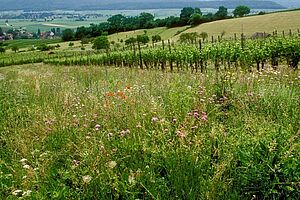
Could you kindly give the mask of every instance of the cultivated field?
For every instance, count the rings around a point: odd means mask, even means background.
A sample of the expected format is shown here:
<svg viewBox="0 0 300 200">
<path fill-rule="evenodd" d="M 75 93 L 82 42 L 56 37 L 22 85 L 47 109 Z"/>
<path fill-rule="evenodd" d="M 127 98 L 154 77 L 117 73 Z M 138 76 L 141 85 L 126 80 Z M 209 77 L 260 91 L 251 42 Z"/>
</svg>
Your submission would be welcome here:
<svg viewBox="0 0 300 200">
<path fill-rule="evenodd" d="M 213 36 L 217 37 L 217 36 L 222 34 L 222 32 L 225 32 L 225 38 L 233 37 L 235 33 L 239 36 L 243 33 L 248 37 L 250 37 L 256 32 L 265 32 L 270 34 L 274 31 L 277 30 L 279 34 L 282 34 L 282 31 L 285 31 L 285 34 L 288 34 L 290 29 L 295 33 L 300 29 L 300 10 L 284 12 L 273 13 L 259 16 L 250 16 L 248 17 L 217 21 L 203 24 L 198 26 L 194 28 L 189 29 L 183 33 L 192 32 L 207 32 L 210 37 Z M 178 37 L 174 38 L 178 40 Z"/>
</svg>

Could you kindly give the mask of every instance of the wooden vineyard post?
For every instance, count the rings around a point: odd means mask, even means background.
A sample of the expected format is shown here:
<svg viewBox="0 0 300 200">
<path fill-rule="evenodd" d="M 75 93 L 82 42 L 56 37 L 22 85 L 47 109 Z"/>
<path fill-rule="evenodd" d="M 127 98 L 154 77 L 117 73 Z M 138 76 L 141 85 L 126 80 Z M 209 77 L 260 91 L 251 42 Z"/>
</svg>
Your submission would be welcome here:
<svg viewBox="0 0 300 200">
<path fill-rule="evenodd" d="M 214 36 L 212 36 L 212 40 L 211 40 L 213 44 L 214 42 Z"/>
<path fill-rule="evenodd" d="M 201 52 L 202 49 L 202 43 L 200 38 L 199 43 L 199 48 Z"/>
<path fill-rule="evenodd" d="M 292 36 L 292 31 L 293 30 L 289 29 L 289 36 Z"/>
<path fill-rule="evenodd" d="M 164 39 L 163 41 L 162 39 L 162 43 L 163 51 L 165 48 Z"/>
<path fill-rule="evenodd" d="M 244 34 L 242 32 L 241 37 L 241 47 L 243 51 L 244 49 Z"/>
<path fill-rule="evenodd" d="M 285 36 L 285 31 L 282 31 L 282 34 L 284 38 Z"/>
<path fill-rule="evenodd" d="M 237 39 L 237 35 L 238 34 L 234 33 L 234 38 L 235 42 Z"/>
<path fill-rule="evenodd" d="M 142 54 L 141 53 L 140 43 L 138 42 L 139 58 L 140 62 L 139 61 L 140 65 L 140 69 L 143 69 Z"/>
<path fill-rule="evenodd" d="M 172 56 L 169 61 L 170 63 L 170 70 L 173 71 L 173 63 Z M 168 39 L 169 52 L 171 56 L 172 54 L 170 53 L 172 53 L 170 40 Z"/>
<path fill-rule="evenodd" d="M 134 42 L 133 44 L 133 54 L 134 52 L 133 66 L 137 65 L 136 64 L 136 46 Z"/>
</svg>

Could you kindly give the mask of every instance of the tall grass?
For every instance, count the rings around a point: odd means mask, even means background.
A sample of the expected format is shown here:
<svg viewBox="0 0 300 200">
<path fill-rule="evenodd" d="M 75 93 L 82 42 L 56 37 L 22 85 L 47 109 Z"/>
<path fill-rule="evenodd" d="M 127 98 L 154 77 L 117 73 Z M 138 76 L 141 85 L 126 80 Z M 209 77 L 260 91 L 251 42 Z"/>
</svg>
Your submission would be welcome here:
<svg viewBox="0 0 300 200">
<path fill-rule="evenodd" d="M 192 74 L 188 72 L 172 73 L 123 68 L 77 67 L 58 67 L 40 64 L 18 67 L 0 68 L 0 87 L 0 199 L 19 197 L 30 199 L 242 199 L 300 199 L 300 130 L 300 76 L 299 71 L 283 71 L 263 70 L 262 72 L 222 71 L 217 74 L 209 71 L 206 75 Z"/>
</svg>

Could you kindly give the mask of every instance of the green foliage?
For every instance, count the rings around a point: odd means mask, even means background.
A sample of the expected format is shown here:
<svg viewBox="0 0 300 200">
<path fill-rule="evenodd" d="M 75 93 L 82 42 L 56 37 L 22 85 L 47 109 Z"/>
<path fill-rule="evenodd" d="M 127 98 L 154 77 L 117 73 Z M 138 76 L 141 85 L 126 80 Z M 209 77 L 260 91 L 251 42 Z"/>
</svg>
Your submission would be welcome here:
<svg viewBox="0 0 300 200">
<path fill-rule="evenodd" d="M 109 49 L 110 45 L 110 43 L 107 36 L 100 36 L 96 38 L 93 42 L 93 44 L 92 48 L 97 50 L 104 49 Z"/>
<path fill-rule="evenodd" d="M 5 53 L 5 51 L 6 51 L 4 47 L 0 46 L 0 53 Z"/>
<path fill-rule="evenodd" d="M 225 6 L 220 6 L 218 10 L 215 14 L 215 18 L 218 19 L 226 19 L 228 16 L 228 12 L 227 8 L 223 7 Z"/>
<path fill-rule="evenodd" d="M 74 40 L 74 35 L 75 37 L 73 30 L 71 29 L 65 29 L 62 33 L 62 40 L 65 41 L 70 41 Z"/>
<path fill-rule="evenodd" d="M 196 13 L 192 14 L 192 15 L 189 21 L 189 23 L 190 25 L 195 26 L 201 24 L 202 20 L 202 15 L 197 13 Z"/>
<path fill-rule="evenodd" d="M 15 54 L 18 50 L 19 52 L 19 47 L 17 45 L 13 45 L 11 48 L 11 50 L 15 52 Z"/>
<path fill-rule="evenodd" d="M 37 50 L 43 51 L 47 51 L 55 49 L 55 46 L 45 45 L 47 44 L 43 44 L 39 46 L 38 45 Z"/>
<path fill-rule="evenodd" d="M 73 41 L 72 43 L 71 41 L 68 45 L 69 47 L 73 47 L 74 45 Z"/>
<path fill-rule="evenodd" d="M 125 44 L 128 45 L 132 45 L 136 43 L 137 41 L 137 39 L 133 37 L 128 38 L 126 41 L 125 39 Z"/>
<path fill-rule="evenodd" d="M 140 23 L 139 27 L 142 28 L 151 28 L 155 27 L 154 20 L 154 16 L 152 14 L 143 12 L 139 15 L 139 25 Z"/>
<path fill-rule="evenodd" d="M 204 40 L 208 38 L 208 34 L 206 32 L 202 32 L 199 34 L 199 38 L 200 37 Z"/>
<path fill-rule="evenodd" d="M 144 34 L 142 35 L 138 35 L 136 41 L 137 39 L 137 42 L 144 44 L 148 43 L 150 40 L 148 35 Z"/>
<path fill-rule="evenodd" d="M 181 10 L 180 19 L 183 24 L 188 24 L 188 22 L 193 14 L 195 13 L 195 10 L 191 7 L 185 7 Z"/>
<path fill-rule="evenodd" d="M 199 36 L 197 32 L 194 32 L 190 33 L 182 33 L 180 36 L 179 42 L 180 41 L 182 43 L 188 43 L 192 44 L 195 43 L 195 42 Z"/>
<path fill-rule="evenodd" d="M 161 41 L 162 40 L 160 35 L 153 35 L 152 37 L 152 41 L 155 43 Z"/>
<path fill-rule="evenodd" d="M 250 13 L 250 8 L 246 6 L 241 5 L 241 6 L 236 7 L 234 11 L 233 12 L 234 16 L 237 17 L 242 17 Z"/>
</svg>

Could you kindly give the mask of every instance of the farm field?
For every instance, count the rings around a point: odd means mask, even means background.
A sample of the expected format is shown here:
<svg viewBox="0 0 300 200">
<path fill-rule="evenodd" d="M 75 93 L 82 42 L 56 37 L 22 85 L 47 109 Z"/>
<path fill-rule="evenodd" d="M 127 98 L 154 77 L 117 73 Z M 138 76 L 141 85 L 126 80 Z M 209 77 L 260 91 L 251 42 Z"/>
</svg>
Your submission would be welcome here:
<svg viewBox="0 0 300 200">
<path fill-rule="evenodd" d="M 256 32 L 264 32 L 272 34 L 273 31 L 277 30 L 280 35 L 284 30 L 286 34 L 289 32 L 290 28 L 294 33 L 298 31 L 300 26 L 300 10 L 296 10 L 294 11 L 284 12 L 272 13 L 259 16 L 252 16 L 241 18 L 222 20 L 203 24 L 193 28 L 187 30 L 183 33 L 194 32 L 207 32 L 209 36 L 216 36 L 220 35 L 224 31 L 225 33 L 224 38 L 228 38 L 233 37 L 235 33 L 239 35 L 243 33 L 248 37 L 250 37 Z M 173 39 L 177 40 L 178 36 Z"/>
<path fill-rule="evenodd" d="M 85 21 L 77 21 L 70 19 L 56 19 L 53 21 L 47 22 L 49 21 L 45 21 L 42 19 L 37 21 L 23 20 L 9 20 L 9 23 L 10 27 L 7 27 L 6 23 L 4 22 L 7 20 L 0 19 L 0 27 L 5 28 L 3 29 L 8 29 L 12 27 L 17 29 L 21 27 L 26 27 L 27 31 L 30 32 L 37 32 L 39 28 L 42 32 L 49 31 L 53 28 L 61 28 L 62 30 L 67 28 L 74 29 L 75 29 L 80 26 L 88 26 L 92 23 L 98 24 L 98 23 L 106 21 L 107 18 L 94 18 L 96 19 L 92 19 Z"/>
</svg>

